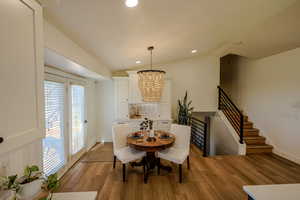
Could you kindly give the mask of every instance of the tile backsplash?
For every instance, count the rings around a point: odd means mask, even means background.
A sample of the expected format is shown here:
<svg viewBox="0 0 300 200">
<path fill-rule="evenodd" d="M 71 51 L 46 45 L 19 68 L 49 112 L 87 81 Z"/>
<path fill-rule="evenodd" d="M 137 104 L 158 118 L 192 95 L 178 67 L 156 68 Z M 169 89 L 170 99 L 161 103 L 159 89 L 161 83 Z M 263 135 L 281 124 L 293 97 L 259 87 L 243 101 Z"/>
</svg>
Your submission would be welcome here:
<svg viewBox="0 0 300 200">
<path fill-rule="evenodd" d="M 129 109 L 130 119 L 138 119 L 147 117 L 150 118 L 158 118 L 159 116 L 159 104 L 157 103 L 143 103 L 141 104 L 129 104 Z"/>
</svg>

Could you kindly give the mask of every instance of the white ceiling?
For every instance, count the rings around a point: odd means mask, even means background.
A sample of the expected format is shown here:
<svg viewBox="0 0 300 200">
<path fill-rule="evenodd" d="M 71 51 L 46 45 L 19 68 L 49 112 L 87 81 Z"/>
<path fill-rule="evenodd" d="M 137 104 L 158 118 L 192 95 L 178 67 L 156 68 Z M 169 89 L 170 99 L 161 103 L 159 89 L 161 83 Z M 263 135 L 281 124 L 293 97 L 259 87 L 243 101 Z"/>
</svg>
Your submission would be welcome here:
<svg viewBox="0 0 300 200">
<path fill-rule="evenodd" d="M 52 1 L 46 2 L 45 16 L 82 47 L 105 63 L 114 71 L 136 66 L 135 61 L 141 59 L 143 65 L 149 64 L 149 55 L 146 48 L 151 45 L 155 45 L 154 62 L 159 63 L 167 62 L 195 56 L 189 52 L 193 49 L 199 49 L 196 55 L 209 53 L 224 49 L 249 57 L 260 57 L 273 54 L 287 49 L 294 48 L 300 44 L 300 19 L 300 3 L 295 0 L 139 0 L 139 5 L 134 8 L 127 8 L 122 0 L 70 0 Z"/>
</svg>

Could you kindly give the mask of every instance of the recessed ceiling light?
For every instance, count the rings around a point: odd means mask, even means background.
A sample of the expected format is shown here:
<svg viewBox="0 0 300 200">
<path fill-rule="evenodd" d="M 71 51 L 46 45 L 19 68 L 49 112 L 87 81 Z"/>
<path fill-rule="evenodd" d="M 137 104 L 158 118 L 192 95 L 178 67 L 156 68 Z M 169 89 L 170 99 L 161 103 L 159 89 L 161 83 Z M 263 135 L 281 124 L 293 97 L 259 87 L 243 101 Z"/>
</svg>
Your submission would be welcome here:
<svg viewBox="0 0 300 200">
<path fill-rule="evenodd" d="M 138 0 L 126 0 L 125 4 L 126 4 L 127 7 L 136 7 L 138 3 Z"/>
<path fill-rule="evenodd" d="M 136 63 L 137 64 L 141 64 L 141 61 L 137 60 Z"/>
<path fill-rule="evenodd" d="M 197 51 L 198 50 L 194 49 L 190 52 L 193 53 L 197 53 Z"/>
</svg>

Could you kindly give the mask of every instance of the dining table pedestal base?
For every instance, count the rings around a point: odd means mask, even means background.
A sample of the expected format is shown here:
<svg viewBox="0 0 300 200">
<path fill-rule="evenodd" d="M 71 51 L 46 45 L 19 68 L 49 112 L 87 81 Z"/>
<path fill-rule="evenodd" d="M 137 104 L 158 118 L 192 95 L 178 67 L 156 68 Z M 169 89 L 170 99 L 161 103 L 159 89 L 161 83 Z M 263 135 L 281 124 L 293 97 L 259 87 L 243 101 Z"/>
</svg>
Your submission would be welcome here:
<svg viewBox="0 0 300 200">
<path fill-rule="evenodd" d="M 139 162 L 132 162 L 131 165 L 132 167 L 139 166 L 143 166 L 144 170 L 144 183 L 147 183 L 149 175 L 154 171 L 155 167 L 157 167 L 158 171 L 158 173 L 160 169 L 164 170 L 168 172 L 170 172 L 172 171 L 172 167 L 168 166 L 166 166 L 160 163 L 160 159 L 155 156 L 155 152 L 147 152 L 146 156 Z"/>
</svg>

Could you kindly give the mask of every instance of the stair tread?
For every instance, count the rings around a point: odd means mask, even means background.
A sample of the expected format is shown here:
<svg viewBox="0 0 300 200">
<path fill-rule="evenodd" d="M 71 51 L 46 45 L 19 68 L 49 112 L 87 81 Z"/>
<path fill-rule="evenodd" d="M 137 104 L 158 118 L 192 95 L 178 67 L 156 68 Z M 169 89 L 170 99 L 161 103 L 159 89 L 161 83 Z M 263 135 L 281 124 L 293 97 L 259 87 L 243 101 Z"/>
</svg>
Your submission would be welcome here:
<svg viewBox="0 0 300 200">
<path fill-rule="evenodd" d="M 273 146 L 267 144 L 263 144 L 261 145 L 247 145 L 247 148 L 250 149 L 273 149 Z"/>
<path fill-rule="evenodd" d="M 247 140 L 251 140 L 254 139 L 252 140 L 261 139 L 267 139 L 265 137 L 261 136 L 245 136 L 244 139 Z"/>
<path fill-rule="evenodd" d="M 243 130 L 247 132 L 253 132 L 251 131 L 255 132 L 260 130 L 256 128 L 255 128 L 244 128 Z"/>
</svg>

